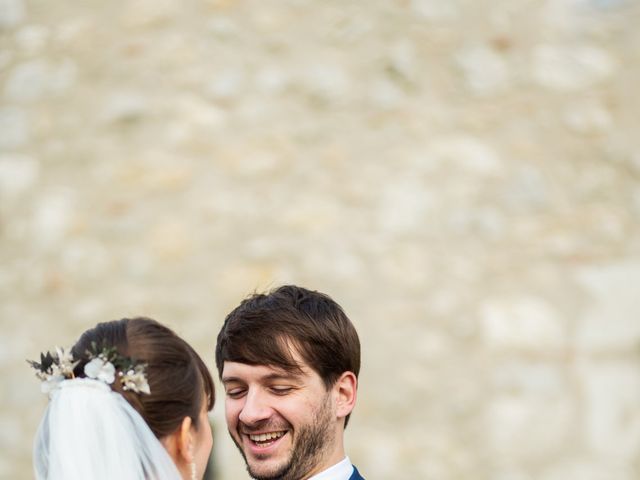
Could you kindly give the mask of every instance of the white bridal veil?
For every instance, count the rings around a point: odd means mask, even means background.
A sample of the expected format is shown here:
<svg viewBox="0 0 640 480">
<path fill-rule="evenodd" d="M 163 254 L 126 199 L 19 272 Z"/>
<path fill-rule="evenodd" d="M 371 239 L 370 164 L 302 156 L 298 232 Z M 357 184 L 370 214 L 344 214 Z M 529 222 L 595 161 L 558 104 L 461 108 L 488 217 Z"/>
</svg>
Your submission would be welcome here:
<svg viewBox="0 0 640 480">
<path fill-rule="evenodd" d="M 109 386 L 98 380 L 81 378 L 63 381 L 54 391 L 36 435 L 34 449 L 34 466 L 36 480 L 177 480 L 181 478 L 175 465 L 167 452 L 137 411 L 119 394 L 111 390 Z"/>
</svg>

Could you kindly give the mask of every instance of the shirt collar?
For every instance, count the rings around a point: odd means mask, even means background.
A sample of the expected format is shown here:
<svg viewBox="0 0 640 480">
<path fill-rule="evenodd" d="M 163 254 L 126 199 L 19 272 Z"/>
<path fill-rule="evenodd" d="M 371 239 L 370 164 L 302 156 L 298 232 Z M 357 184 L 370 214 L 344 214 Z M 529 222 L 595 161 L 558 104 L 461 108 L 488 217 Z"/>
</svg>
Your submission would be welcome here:
<svg viewBox="0 0 640 480">
<path fill-rule="evenodd" d="M 308 480 L 348 480 L 351 476 L 353 472 L 353 466 L 350 461 L 349 457 L 345 457 L 342 461 L 315 475 L 309 478 Z"/>
</svg>

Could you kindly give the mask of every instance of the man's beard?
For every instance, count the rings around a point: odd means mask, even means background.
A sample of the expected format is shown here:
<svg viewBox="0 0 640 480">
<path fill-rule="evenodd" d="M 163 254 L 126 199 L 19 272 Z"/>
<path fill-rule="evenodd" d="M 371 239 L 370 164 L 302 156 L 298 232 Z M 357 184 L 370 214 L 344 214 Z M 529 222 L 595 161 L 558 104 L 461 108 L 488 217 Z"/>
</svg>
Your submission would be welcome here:
<svg viewBox="0 0 640 480">
<path fill-rule="evenodd" d="M 256 480 L 300 480 L 323 460 L 323 453 L 333 445 L 330 401 L 322 403 L 321 408 L 311 417 L 315 419 L 312 423 L 296 428 L 296 441 L 292 445 L 290 456 L 283 465 L 278 466 L 274 471 L 260 474 L 252 469 L 242 448 L 233 435 L 230 435 L 243 457 L 245 461 L 249 475 Z"/>
</svg>

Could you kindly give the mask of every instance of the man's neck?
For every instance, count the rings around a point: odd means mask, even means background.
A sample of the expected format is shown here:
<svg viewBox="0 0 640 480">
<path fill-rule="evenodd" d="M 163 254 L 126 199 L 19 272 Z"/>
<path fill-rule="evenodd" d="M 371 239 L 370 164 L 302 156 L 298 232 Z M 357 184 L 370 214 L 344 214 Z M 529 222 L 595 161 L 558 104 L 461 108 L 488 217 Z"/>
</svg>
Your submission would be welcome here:
<svg viewBox="0 0 640 480">
<path fill-rule="evenodd" d="M 314 478 L 321 473 L 331 468 L 346 459 L 343 440 L 342 431 L 336 434 L 336 435 L 331 443 L 334 447 L 323 456 L 322 460 L 317 463 L 315 467 L 304 477 L 308 479 Z"/>
</svg>

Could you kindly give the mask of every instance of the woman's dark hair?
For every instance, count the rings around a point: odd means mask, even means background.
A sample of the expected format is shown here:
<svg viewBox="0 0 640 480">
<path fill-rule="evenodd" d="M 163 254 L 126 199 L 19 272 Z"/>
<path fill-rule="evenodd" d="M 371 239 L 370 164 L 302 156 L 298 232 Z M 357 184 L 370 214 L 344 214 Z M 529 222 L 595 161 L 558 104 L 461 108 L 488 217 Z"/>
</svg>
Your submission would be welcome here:
<svg viewBox="0 0 640 480">
<path fill-rule="evenodd" d="M 150 394 L 140 394 L 123 390 L 119 382 L 113 382 L 112 389 L 120 393 L 140 414 L 158 439 L 177 431 L 184 417 L 189 416 L 197 429 L 201 407 L 205 404 L 210 411 L 214 404 L 214 385 L 210 373 L 200 357 L 189 344 L 175 334 L 172 330 L 149 318 L 125 319 L 101 323 L 83 333 L 72 349 L 73 357 L 80 360 L 73 373 L 78 377 L 84 377 L 84 367 L 90 359 L 87 352 L 93 350 L 92 344 L 109 347 L 115 347 L 119 354 L 146 364 L 146 374 L 150 389 Z"/>
</svg>

